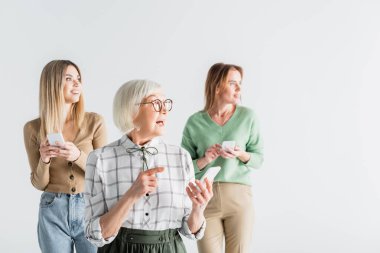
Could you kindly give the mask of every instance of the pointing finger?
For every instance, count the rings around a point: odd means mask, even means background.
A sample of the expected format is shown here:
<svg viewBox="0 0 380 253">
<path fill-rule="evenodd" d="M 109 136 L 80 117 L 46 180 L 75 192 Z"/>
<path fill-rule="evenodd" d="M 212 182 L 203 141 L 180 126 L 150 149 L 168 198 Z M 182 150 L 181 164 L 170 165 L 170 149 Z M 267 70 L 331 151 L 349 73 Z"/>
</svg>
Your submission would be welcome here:
<svg viewBox="0 0 380 253">
<path fill-rule="evenodd" d="M 150 169 L 146 171 L 145 170 L 145 174 L 149 175 L 153 175 L 154 174 L 163 172 L 165 169 L 164 167 L 158 167 L 156 168 Z"/>
</svg>

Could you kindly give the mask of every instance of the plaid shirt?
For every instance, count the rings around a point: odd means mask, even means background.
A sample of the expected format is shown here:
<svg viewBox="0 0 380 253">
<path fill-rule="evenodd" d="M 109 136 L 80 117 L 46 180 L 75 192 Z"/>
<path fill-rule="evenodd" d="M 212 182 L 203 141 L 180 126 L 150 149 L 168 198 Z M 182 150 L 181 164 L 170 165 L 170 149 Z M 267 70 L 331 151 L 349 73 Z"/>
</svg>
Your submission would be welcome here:
<svg viewBox="0 0 380 253">
<path fill-rule="evenodd" d="M 203 237 L 205 226 L 205 221 L 197 234 L 192 234 L 187 223 L 192 207 L 191 201 L 187 195 L 185 188 L 190 181 L 194 180 L 194 171 L 191 158 L 187 151 L 177 146 L 165 144 L 160 138 L 155 138 L 145 145 L 145 163 L 143 153 L 138 145 L 134 144 L 125 134 L 121 139 L 90 153 L 87 162 L 85 178 L 85 190 L 86 212 L 85 216 L 86 236 L 91 242 L 99 247 L 111 242 L 116 237 L 103 238 L 99 222 L 100 217 L 115 205 L 136 179 L 141 171 L 149 168 L 164 167 L 164 172 L 156 174 L 158 185 L 155 192 L 140 198 L 129 211 L 127 219 L 123 222 L 122 227 L 145 230 L 162 230 L 178 228 L 179 232 L 190 239 L 199 239 Z M 155 155 L 151 150 L 158 151 Z"/>
</svg>

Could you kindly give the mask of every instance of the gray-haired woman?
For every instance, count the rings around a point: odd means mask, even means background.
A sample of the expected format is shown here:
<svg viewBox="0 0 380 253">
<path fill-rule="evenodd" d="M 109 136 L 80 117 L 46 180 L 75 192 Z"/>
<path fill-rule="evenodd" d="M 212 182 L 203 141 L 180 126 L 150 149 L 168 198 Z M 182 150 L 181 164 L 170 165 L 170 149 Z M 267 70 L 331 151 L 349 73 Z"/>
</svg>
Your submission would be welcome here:
<svg viewBox="0 0 380 253">
<path fill-rule="evenodd" d="M 114 101 L 114 120 L 117 127 L 126 134 L 118 140 L 106 146 L 91 153 L 87 162 L 85 195 L 86 205 L 86 234 L 88 239 L 99 247 L 98 252 L 186 252 L 178 232 L 191 239 L 200 239 L 203 235 L 205 227 L 205 219 L 203 214 L 205 207 L 212 196 L 212 184 L 206 179 L 204 184 L 194 178 L 194 171 L 191 158 L 187 151 L 177 146 L 167 144 L 158 137 L 163 134 L 167 120 L 168 113 L 172 108 L 172 100 L 166 98 L 159 84 L 146 80 L 134 80 L 128 82 L 118 89 Z"/>
</svg>

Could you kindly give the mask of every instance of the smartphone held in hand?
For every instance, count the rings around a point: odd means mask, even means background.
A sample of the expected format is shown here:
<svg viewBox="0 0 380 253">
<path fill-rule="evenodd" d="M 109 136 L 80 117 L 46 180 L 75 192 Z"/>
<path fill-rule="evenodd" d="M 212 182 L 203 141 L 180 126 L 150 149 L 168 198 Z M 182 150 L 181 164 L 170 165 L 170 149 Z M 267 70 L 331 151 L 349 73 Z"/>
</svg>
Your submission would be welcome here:
<svg viewBox="0 0 380 253">
<path fill-rule="evenodd" d="M 201 177 L 200 181 L 203 182 L 205 181 L 203 180 L 207 177 L 209 181 L 214 181 L 214 179 L 221 169 L 221 167 L 219 166 L 214 166 L 216 167 L 212 167 L 208 168 L 204 175 Z"/>
<path fill-rule="evenodd" d="M 235 141 L 223 141 L 222 145 L 222 149 L 226 151 L 227 147 L 228 148 L 233 150 L 234 149 L 236 144 Z"/>
<path fill-rule="evenodd" d="M 56 142 L 57 143 L 58 142 L 62 144 L 64 144 L 65 143 L 62 133 L 49 133 L 48 135 L 47 133 L 47 138 L 50 145 L 53 146 L 57 146 Z"/>
<path fill-rule="evenodd" d="M 216 167 L 212 167 L 208 168 L 204 175 L 201 177 L 200 181 L 204 186 L 206 185 L 204 180 L 205 180 L 206 176 L 211 184 L 213 182 L 215 177 L 219 172 L 221 169 L 221 167 L 219 166 L 214 166 Z M 193 180 L 193 184 L 200 192 L 200 188 L 196 185 L 194 181 Z"/>
</svg>

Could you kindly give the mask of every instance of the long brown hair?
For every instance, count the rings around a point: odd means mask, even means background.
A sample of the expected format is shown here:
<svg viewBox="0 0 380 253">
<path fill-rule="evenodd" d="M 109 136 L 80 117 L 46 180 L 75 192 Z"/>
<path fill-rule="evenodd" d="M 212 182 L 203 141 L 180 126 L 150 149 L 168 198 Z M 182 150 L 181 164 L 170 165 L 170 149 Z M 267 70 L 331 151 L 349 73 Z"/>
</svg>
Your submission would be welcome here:
<svg viewBox="0 0 380 253">
<path fill-rule="evenodd" d="M 210 109 L 215 104 L 216 92 L 218 88 L 223 89 L 223 84 L 225 84 L 228 73 L 231 70 L 236 70 L 240 72 L 242 79 L 243 77 L 243 68 L 237 65 L 220 63 L 216 63 L 209 69 L 207 77 L 205 84 L 205 104 L 204 111 L 206 111 Z"/>
<path fill-rule="evenodd" d="M 74 66 L 81 77 L 81 73 L 79 67 L 74 63 L 68 60 L 54 60 L 50 62 L 43 68 L 40 79 L 39 108 L 39 114 L 41 122 L 40 135 L 41 140 L 46 138 L 47 133 L 58 132 L 62 132 L 65 120 L 65 114 L 64 110 L 65 106 L 64 92 L 64 84 L 65 76 L 64 76 L 68 66 Z M 84 104 L 83 93 L 81 93 L 79 101 L 72 106 L 70 113 L 75 124 L 79 129 L 84 117 Z"/>
</svg>

